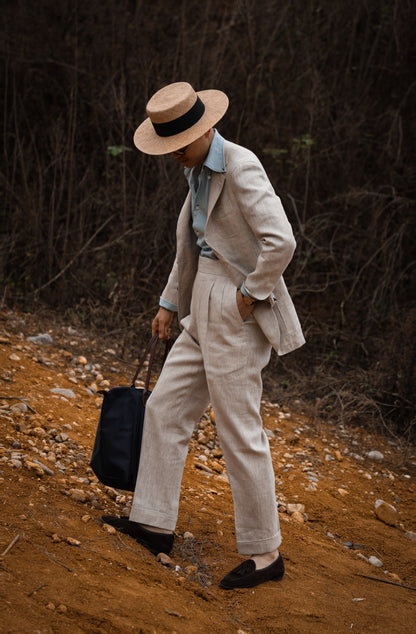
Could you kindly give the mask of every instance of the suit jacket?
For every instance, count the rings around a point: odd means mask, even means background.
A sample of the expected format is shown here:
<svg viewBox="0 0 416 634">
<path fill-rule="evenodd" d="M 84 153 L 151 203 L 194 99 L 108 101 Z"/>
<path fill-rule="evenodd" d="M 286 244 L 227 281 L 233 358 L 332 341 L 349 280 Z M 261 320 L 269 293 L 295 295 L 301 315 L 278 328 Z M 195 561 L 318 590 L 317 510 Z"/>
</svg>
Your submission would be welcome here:
<svg viewBox="0 0 416 634">
<path fill-rule="evenodd" d="M 258 158 L 249 150 L 225 140 L 224 150 L 226 173 L 212 173 L 205 233 L 205 239 L 237 287 L 243 282 L 248 292 L 261 301 L 256 304 L 252 313 L 265 335 L 279 355 L 285 354 L 303 345 L 305 341 L 297 315 L 283 278 L 283 273 L 291 259 L 296 245 L 291 226 L 287 218 L 280 200 L 276 194 Z M 198 265 L 199 249 L 192 227 L 191 196 L 189 192 L 179 215 L 177 226 L 177 249 L 175 261 L 161 297 L 178 306 L 178 318 L 180 322 L 189 314 L 192 289 Z"/>
</svg>

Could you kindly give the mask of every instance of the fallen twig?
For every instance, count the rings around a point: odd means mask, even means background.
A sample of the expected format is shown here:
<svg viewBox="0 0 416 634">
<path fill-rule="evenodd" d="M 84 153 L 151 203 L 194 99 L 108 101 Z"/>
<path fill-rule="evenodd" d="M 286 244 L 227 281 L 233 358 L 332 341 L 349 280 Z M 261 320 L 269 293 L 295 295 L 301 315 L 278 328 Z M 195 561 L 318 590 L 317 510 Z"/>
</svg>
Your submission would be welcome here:
<svg viewBox="0 0 416 634">
<path fill-rule="evenodd" d="M 66 569 L 71 572 L 73 572 L 73 570 L 65 564 L 59 561 L 52 556 L 45 550 L 43 552 L 45 553 L 47 557 L 56 563 L 60 565 Z"/>
<path fill-rule="evenodd" d="M 13 538 L 13 539 L 4 551 L 0 556 L 2 557 L 6 555 L 17 542 L 19 540 L 20 536 L 20 533 Z"/>
<path fill-rule="evenodd" d="M 2 411 L 0 409 L 0 417 L 7 420 L 11 423 L 14 424 L 14 421 L 12 417 L 6 414 Z"/>
<path fill-rule="evenodd" d="M 17 400 L 25 403 L 26 407 L 35 414 L 37 414 L 36 410 L 35 410 L 26 402 L 29 400 L 28 397 L 16 396 L 0 396 L 0 400 Z"/>
<path fill-rule="evenodd" d="M 165 612 L 170 615 L 174 616 L 178 618 L 185 618 L 184 616 L 179 613 L 175 611 L 170 611 L 172 610 L 165 609 Z"/>
<path fill-rule="evenodd" d="M 46 586 L 46 584 L 41 584 L 41 585 L 37 587 L 30 592 L 29 592 L 27 596 L 29 597 L 31 596 L 39 590 Z"/>
<path fill-rule="evenodd" d="M 416 588 L 388 580 L 370 576 L 363 574 L 359 574 L 357 575 L 371 580 L 372 580 L 396 586 L 414 591 L 416 591 Z"/>
</svg>

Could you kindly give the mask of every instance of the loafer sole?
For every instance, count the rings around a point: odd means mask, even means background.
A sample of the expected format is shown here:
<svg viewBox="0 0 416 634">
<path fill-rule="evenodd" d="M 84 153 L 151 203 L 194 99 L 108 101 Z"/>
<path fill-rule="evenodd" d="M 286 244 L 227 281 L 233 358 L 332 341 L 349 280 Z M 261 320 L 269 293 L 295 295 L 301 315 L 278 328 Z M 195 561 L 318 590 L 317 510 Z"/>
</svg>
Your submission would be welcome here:
<svg viewBox="0 0 416 634">
<path fill-rule="evenodd" d="M 131 526 L 124 524 L 123 519 L 111 516 L 102 516 L 102 521 L 112 526 L 118 531 L 133 538 L 138 543 L 143 546 L 153 554 L 157 555 L 162 552 L 168 555 L 172 549 L 174 539 L 173 535 L 155 533 L 148 530 L 137 525 Z"/>
<path fill-rule="evenodd" d="M 248 560 L 239 565 L 224 577 L 219 584 L 219 587 L 229 590 L 243 588 L 250 588 L 269 581 L 279 581 L 284 577 L 285 569 L 283 559 L 279 553 L 278 559 L 267 567 L 257 570 L 255 568 L 255 564 L 253 560 Z"/>
<path fill-rule="evenodd" d="M 250 583 L 250 580 L 240 585 L 228 585 L 220 581 L 219 587 L 226 589 L 231 589 L 250 588 L 259 585 L 268 581 L 274 581 L 279 582 L 283 577 L 285 573 L 280 574 L 271 578 L 259 579 L 253 579 Z"/>
</svg>

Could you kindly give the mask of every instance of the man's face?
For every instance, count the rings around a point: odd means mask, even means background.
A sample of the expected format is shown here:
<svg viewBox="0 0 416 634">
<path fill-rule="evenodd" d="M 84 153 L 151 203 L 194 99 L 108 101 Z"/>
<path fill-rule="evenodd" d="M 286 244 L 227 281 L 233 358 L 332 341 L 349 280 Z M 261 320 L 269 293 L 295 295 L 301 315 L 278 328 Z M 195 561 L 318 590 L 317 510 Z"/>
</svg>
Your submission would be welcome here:
<svg viewBox="0 0 416 634">
<path fill-rule="evenodd" d="M 204 134 L 204 135 L 180 150 L 173 152 L 172 155 L 175 159 L 182 163 L 183 167 L 191 168 L 204 161 L 208 153 L 211 142 L 215 131 L 211 129 Z"/>
</svg>

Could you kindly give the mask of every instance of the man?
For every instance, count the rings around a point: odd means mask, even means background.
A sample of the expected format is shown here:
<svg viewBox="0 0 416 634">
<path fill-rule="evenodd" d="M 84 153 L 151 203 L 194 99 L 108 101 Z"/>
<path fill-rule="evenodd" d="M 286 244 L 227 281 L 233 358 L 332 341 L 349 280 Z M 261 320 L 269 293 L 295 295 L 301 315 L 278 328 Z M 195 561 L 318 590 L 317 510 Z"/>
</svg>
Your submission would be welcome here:
<svg viewBox="0 0 416 634">
<path fill-rule="evenodd" d="M 170 551 L 173 544 L 182 475 L 190 439 L 195 425 L 208 405 L 212 404 L 233 496 L 238 552 L 252 556 L 229 573 L 219 584 L 224 588 L 251 587 L 268 580 L 280 580 L 284 573 L 284 564 L 278 549 L 281 541 L 275 494 L 275 481 L 268 441 L 262 427 L 260 404 L 262 391 L 261 372 L 269 361 L 272 346 L 281 355 L 303 345 L 304 339 L 296 313 L 282 277 L 295 249 L 293 233 L 282 206 L 256 156 L 248 150 L 223 139 L 213 127 L 228 109 L 228 98 L 222 91 L 209 90 L 196 93 L 188 83 L 180 82 L 166 86 L 157 92 L 147 104 L 148 117 L 135 132 L 134 143 L 142 151 L 152 155 L 172 154 L 183 166 L 190 189 L 178 219 L 176 258 L 166 286 L 160 298 L 160 307 L 151 327 L 162 339 L 169 338 L 172 316 L 177 312 L 182 330 L 173 347 L 147 405 L 139 471 L 130 519 L 104 516 L 103 521 L 132 536 L 155 554 Z"/>
</svg>

